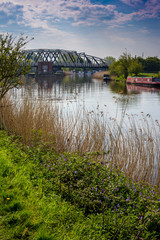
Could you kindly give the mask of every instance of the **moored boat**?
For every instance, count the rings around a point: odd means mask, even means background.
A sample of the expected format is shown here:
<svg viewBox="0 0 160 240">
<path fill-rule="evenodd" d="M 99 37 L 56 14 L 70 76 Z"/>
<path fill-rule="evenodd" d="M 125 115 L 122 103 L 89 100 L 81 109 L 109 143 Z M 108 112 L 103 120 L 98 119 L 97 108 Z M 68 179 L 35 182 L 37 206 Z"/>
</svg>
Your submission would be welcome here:
<svg viewBox="0 0 160 240">
<path fill-rule="evenodd" d="M 108 74 L 104 74 L 103 80 L 108 81 L 110 80 L 110 75 Z"/>
<path fill-rule="evenodd" d="M 126 83 L 128 84 L 132 84 L 144 86 L 149 86 L 160 87 L 160 79 L 156 77 L 143 77 L 133 76 L 135 77 L 128 76 L 127 79 Z"/>
</svg>

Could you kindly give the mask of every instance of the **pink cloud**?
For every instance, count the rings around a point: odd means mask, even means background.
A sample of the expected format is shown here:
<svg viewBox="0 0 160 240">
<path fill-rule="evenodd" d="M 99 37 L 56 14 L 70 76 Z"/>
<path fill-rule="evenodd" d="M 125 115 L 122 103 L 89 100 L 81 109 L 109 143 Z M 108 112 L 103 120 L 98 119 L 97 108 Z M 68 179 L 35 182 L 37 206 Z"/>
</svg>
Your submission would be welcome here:
<svg viewBox="0 0 160 240">
<path fill-rule="evenodd" d="M 137 6 L 135 5 L 143 4 L 143 1 L 141 0 L 119 0 L 125 4 L 132 6 Z"/>
</svg>

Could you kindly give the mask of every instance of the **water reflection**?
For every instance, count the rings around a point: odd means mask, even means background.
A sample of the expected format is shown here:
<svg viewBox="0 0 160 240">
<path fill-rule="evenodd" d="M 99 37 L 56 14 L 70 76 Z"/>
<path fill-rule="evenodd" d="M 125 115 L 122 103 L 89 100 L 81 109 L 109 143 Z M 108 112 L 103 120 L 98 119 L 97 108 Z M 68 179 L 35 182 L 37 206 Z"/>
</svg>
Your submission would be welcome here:
<svg viewBox="0 0 160 240">
<path fill-rule="evenodd" d="M 126 88 L 128 93 L 135 94 L 144 93 L 142 92 L 150 93 L 154 93 L 152 94 L 157 93 L 159 96 L 160 94 L 160 89 L 158 88 L 153 87 L 141 86 L 134 85 L 128 84 L 126 84 Z"/>
<path fill-rule="evenodd" d="M 100 106 L 101 110 L 106 111 L 111 116 L 117 116 L 117 108 L 118 106 L 119 116 L 123 110 L 126 109 L 126 112 L 130 114 L 138 114 L 142 112 L 147 115 L 149 113 L 154 118 L 160 120 L 159 102 L 160 100 L 160 89 L 152 88 L 130 85 L 126 85 L 120 82 L 105 82 L 102 80 L 93 79 L 92 77 L 79 77 L 75 75 L 69 75 L 65 76 L 57 75 L 39 75 L 34 78 L 28 76 L 25 80 L 26 84 L 20 89 L 14 89 L 12 92 L 12 96 L 17 99 L 22 99 L 27 96 L 32 99 L 36 98 L 37 99 L 56 101 L 65 105 L 69 102 L 75 103 L 74 108 L 78 108 L 85 103 L 85 108 L 89 111 L 94 108 L 96 109 L 98 104 Z"/>
<path fill-rule="evenodd" d="M 115 81 L 109 83 L 111 84 L 109 85 L 112 92 L 115 93 L 127 95 L 128 93 L 126 86 L 127 85 L 123 82 L 113 82 Z"/>
</svg>

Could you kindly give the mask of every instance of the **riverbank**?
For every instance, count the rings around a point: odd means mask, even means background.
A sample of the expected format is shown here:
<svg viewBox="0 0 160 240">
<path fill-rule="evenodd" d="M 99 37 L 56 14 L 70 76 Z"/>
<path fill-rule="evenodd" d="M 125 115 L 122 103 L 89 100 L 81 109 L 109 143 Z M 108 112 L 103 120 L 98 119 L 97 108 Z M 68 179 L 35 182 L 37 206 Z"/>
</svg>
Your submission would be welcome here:
<svg viewBox="0 0 160 240">
<path fill-rule="evenodd" d="M 159 195 L 156 190 L 145 184 L 141 184 L 132 181 L 124 176 L 112 163 L 103 162 L 103 155 L 109 154 L 105 152 L 101 153 L 89 153 L 85 155 L 65 153 L 58 153 L 53 149 L 47 149 L 45 145 L 32 148 L 20 144 L 16 137 L 12 136 L 7 136 L 5 131 L 0 131 L 0 175 L 1 187 L 0 210 L 0 236 L 2 240 L 13 239 L 31 239 L 40 240 L 45 239 L 50 240 L 55 239 L 59 240 L 64 239 L 141 239 L 159 239 L 159 223 L 160 219 L 159 210 Z"/>
<path fill-rule="evenodd" d="M 94 78 L 99 79 L 103 79 L 104 75 L 105 74 L 109 74 L 109 71 L 100 71 L 102 72 L 97 72 L 92 75 L 93 77 Z"/>
<path fill-rule="evenodd" d="M 15 101 L 5 98 L 1 104 L 0 119 L 0 128 L 6 130 L 9 134 L 14 135 L 20 138 L 22 143 L 30 147 L 34 147 L 44 145 L 54 149 L 58 152 L 77 152 L 82 154 L 86 154 L 86 152 L 102 152 L 109 151 L 109 154 L 102 156 L 106 161 L 110 161 L 124 171 L 125 175 L 128 176 L 134 180 L 143 181 L 155 185 L 160 189 L 160 160 L 159 162 L 160 150 L 160 125 L 158 121 L 154 121 L 149 114 L 138 116 L 132 115 L 130 116 L 125 114 L 125 107 L 120 119 L 108 118 L 104 112 L 99 109 L 99 106 L 92 111 L 88 112 L 87 110 L 80 111 L 75 111 L 72 115 L 65 109 L 59 106 L 56 102 L 39 100 L 24 98 L 23 101 Z M 122 97 L 122 99 L 114 99 L 118 102 L 122 101 L 127 105 L 127 98 Z M 113 84 L 112 88 L 115 90 L 116 86 Z"/>
</svg>

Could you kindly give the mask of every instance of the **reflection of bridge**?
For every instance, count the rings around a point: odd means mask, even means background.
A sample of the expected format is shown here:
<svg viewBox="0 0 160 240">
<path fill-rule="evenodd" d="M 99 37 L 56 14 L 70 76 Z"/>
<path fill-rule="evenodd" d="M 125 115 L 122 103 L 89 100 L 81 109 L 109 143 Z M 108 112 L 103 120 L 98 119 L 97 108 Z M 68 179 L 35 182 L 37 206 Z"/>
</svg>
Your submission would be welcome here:
<svg viewBox="0 0 160 240">
<path fill-rule="evenodd" d="M 106 69 L 109 67 L 108 66 L 103 59 L 85 54 L 86 53 L 77 53 L 76 51 L 72 51 L 56 49 L 34 49 L 32 50 L 25 50 L 24 53 L 27 59 L 31 61 L 31 64 L 32 68 L 36 68 L 33 70 L 40 72 L 38 73 L 45 72 L 43 73 L 47 72 L 50 73 L 55 70 L 55 71 L 62 68 L 60 67 L 79 68 L 83 68 L 84 70 L 89 68 L 92 69 Z"/>
</svg>

